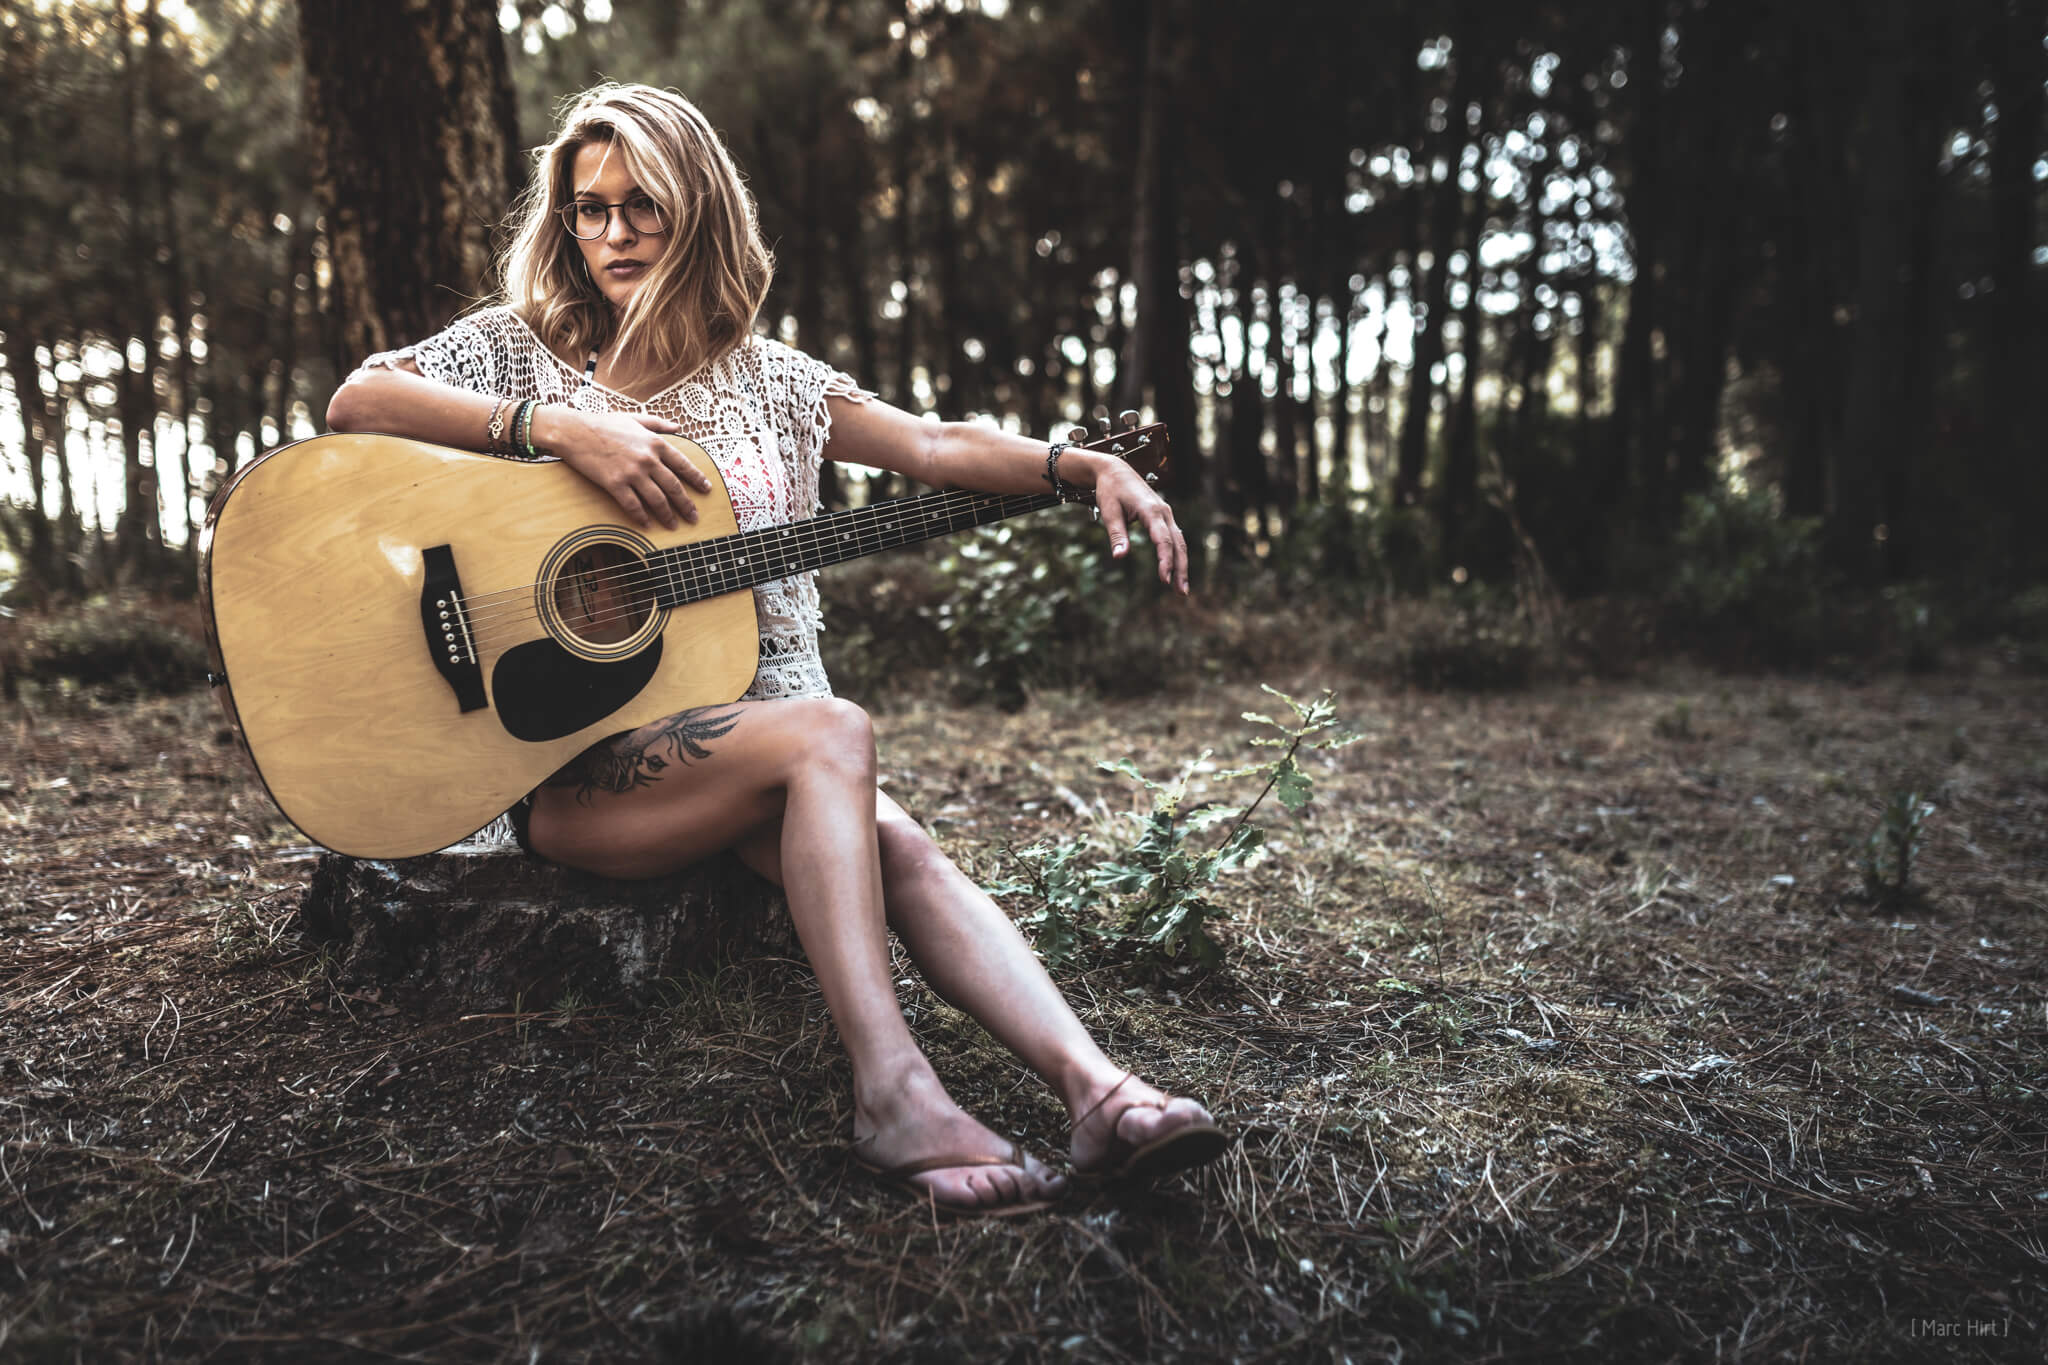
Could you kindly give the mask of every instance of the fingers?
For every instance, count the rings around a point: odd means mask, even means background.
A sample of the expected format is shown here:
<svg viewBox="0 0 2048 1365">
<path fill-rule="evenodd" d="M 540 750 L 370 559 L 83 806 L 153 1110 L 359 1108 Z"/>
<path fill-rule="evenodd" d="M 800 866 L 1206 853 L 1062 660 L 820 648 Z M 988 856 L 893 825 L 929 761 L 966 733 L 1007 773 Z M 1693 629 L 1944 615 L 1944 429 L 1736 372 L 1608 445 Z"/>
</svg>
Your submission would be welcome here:
<svg viewBox="0 0 2048 1365">
<path fill-rule="evenodd" d="M 710 493 L 712 479 L 678 448 L 664 440 L 643 438 L 626 442 L 607 456 L 598 456 L 598 470 L 593 476 L 637 525 L 646 528 L 658 523 L 671 531 L 684 522 L 696 523 L 700 515 L 692 493 Z M 650 431 L 676 428 L 673 422 L 637 415 L 640 425 Z"/>
<path fill-rule="evenodd" d="M 1170 507 L 1153 494 L 1147 503 L 1137 508 L 1137 517 L 1156 552 L 1159 580 L 1184 596 L 1189 592 L 1189 558 L 1185 537 L 1175 522 Z M 1118 495 L 1098 489 L 1098 509 L 1110 541 L 1112 557 L 1123 558 L 1129 549 L 1129 513 Z"/>
<path fill-rule="evenodd" d="M 1128 551 L 1128 536 L 1125 513 L 1121 502 L 1112 495 L 1106 495 L 1098 488 L 1097 506 L 1104 529 L 1108 536 L 1113 558 L 1122 559 Z"/>
<path fill-rule="evenodd" d="M 711 481 L 707 474 L 696 466 L 680 449 L 666 442 L 661 442 L 661 457 L 665 466 L 685 484 L 699 492 L 710 492 Z"/>
<path fill-rule="evenodd" d="M 653 507 L 662 524 L 669 529 L 675 529 L 681 520 L 695 523 L 698 515 L 694 501 L 689 497 L 682 478 L 664 462 L 650 471 L 649 477 L 654 489 Z"/>
<path fill-rule="evenodd" d="M 1170 511 L 1162 506 L 1151 534 L 1158 552 L 1161 581 L 1184 596 L 1189 592 L 1189 559 L 1185 536 L 1175 523 Z"/>
</svg>

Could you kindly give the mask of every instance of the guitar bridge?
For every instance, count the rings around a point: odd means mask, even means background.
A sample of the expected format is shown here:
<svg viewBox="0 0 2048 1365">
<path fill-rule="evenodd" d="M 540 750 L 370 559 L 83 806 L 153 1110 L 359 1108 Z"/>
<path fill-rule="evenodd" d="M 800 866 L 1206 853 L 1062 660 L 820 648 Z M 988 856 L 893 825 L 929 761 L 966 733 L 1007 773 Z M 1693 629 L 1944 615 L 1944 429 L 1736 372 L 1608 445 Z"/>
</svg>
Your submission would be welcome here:
<svg viewBox="0 0 2048 1365">
<path fill-rule="evenodd" d="M 437 670 L 455 693 L 461 711 L 465 713 L 487 707 L 483 678 L 472 629 L 451 547 L 444 544 L 423 550 L 425 571 L 420 602 L 421 617 L 428 647 Z"/>
</svg>

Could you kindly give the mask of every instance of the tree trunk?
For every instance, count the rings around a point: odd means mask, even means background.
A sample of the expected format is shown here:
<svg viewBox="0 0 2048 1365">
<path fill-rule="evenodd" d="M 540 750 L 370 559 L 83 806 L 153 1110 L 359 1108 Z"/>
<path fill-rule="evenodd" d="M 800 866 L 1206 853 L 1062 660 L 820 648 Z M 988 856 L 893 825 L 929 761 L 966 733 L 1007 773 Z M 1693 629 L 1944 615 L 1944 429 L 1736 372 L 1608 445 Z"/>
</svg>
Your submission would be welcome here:
<svg viewBox="0 0 2048 1365">
<path fill-rule="evenodd" d="M 1226 485 L 1232 493 L 1225 510 L 1229 513 L 1225 546 L 1226 552 L 1241 545 L 1247 513 L 1264 532 L 1271 494 L 1263 443 L 1264 409 L 1261 392 L 1262 376 L 1253 372 L 1250 333 L 1256 319 L 1254 299 L 1256 255 L 1247 243 L 1238 250 L 1238 321 L 1243 344 L 1243 361 L 1232 390 L 1228 434 L 1230 474 Z M 1269 327 L 1278 326 L 1272 301 L 1272 286 L 1267 286 Z"/>
<path fill-rule="evenodd" d="M 122 143 L 122 195 L 125 205 L 128 291 L 124 310 L 117 314 L 121 334 L 112 340 L 121 353 L 121 364 L 114 383 L 122 455 L 123 496 L 114 531 L 114 579 L 135 582 L 146 581 L 159 534 L 153 471 L 143 456 L 144 434 L 154 415 L 153 381 L 157 362 L 155 291 L 148 264 L 153 255 L 144 226 L 141 153 L 137 126 L 146 110 L 139 88 L 148 77 L 138 69 L 124 0 L 117 0 L 116 29 L 121 33 Z M 153 48 L 160 23 L 157 0 L 148 0 L 142 21 Z M 139 341 L 143 355 L 139 371 L 129 360 L 128 350 Z"/>
<path fill-rule="evenodd" d="M 1455 150 L 1445 182 L 1437 187 L 1433 197 L 1432 260 L 1424 276 L 1415 316 L 1413 357 L 1400 437 L 1394 499 L 1397 506 L 1412 506 L 1420 502 L 1428 452 L 1428 440 L 1437 389 L 1436 370 L 1443 362 L 1445 347 L 1443 335 L 1448 296 L 1448 263 L 1454 239 L 1458 192 Z M 1411 281 L 1421 266 L 1411 263 Z"/>
<path fill-rule="evenodd" d="M 669 877 L 633 882 L 609 881 L 509 852 L 483 851 L 465 845 L 435 854 L 391 861 L 362 861 L 328 853 L 320 858 L 299 910 L 308 937 L 333 947 L 343 981 L 421 987 L 472 1007 L 548 1008 L 571 996 L 589 1003 L 648 995 L 665 979 L 712 968 L 738 950 L 755 949 L 792 957 L 800 951 L 779 893 L 727 855 Z"/>
<path fill-rule="evenodd" d="M 1814 15 L 1801 20 L 1796 42 L 1801 61 L 1785 90 L 1793 144 L 1787 151 L 1789 205 L 1778 237 L 1777 274 L 1783 321 L 1775 350 L 1780 378 L 1780 444 L 1784 451 L 1781 484 L 1786 515 L 1813 519 L 1825 514 L 1827 479 L 1842 415 L 1839 382 L 1836 271 L 1845 247 L 1839 204 L 1847 192 L 1840 151 L 1847 136 L 1843 111 L 1825 98 L 1810 65 L 1831 35 Z"/>
<path fill-rule="evenodd" d="M 955 214 L 953 172 L 960 152 L 953 131 L 949 126 L 940 137 L 940 155 L 932 169 L 933 219 L 940 295 L 937 308 L 938 356 L 933 372 L 933 387 L 944 395 L 943 412 L 956 419 L 976 408 L 969 365 L 964 354 L 961 329 L 967 312 L 961 268 L 962 240 Z"/>
<path fill-rule="evenodd" d="M 1653 510 L 1662 504 L 1667 451 L 1657 362 L 1652 349 L 1652 332 L 1661 324 L 1659 277 L 1663 264 L 1664 185 L 1662 171 L 1666 153 L 1660 52 L 1665 19 L 1661 0 L 1638 0 L 1642 22 L 1629 65 L 1630 87 L 1638 91 L 1635 131 L 1629 141 L 1631 175 L 1626 202 L 1634 278 L 1630 286 L 1610 422 L 1610 474 L 1631 490 L 1632 534 L 1643 535 L 1655 520 Z"/>
<path fill-rule="evenodd" d="M 346 350 L 354 360 L 425 336 L 445 326 L 470 300 L 488 292 L 493 234 L 522 178 L 513 94 L 495 0 L 299 0 L 300 36 L 306 75 L 306 110 L 315 190 L 328 226 Z"/>
<path fill-rule="evenodd" d="M 825 214 L 821 184 L 823 119 L 822 94 L 814 82 L 808 89 L 799 148 L 801 159 L 801 206 L 798 217 L 794 311 L 798 345 L 818 359 L 828 358 L 823 298 Z M 819 499 L 828 510 L 844 506 L 835 461 L 826 460 L 819 472 Z"/>
<path fill-rule="evenodd" d="M 1118 370 L 1118 408 L 1140 409 L 1148 389 L 1157 419 L 1165 423 L 1175 444 L 1164 484 L 1170 497 L 1183 501 L 1198 497 L 1202 484 L 1201 452 L 1195 438 L 1195 407 L 1189 349 L 1188 307 L 1180 292 L 1176 177 L 1170 173 L 1177 152 L 1178 78 L 1185 20 L 1174 0 L 1149 0 L 1144 55 L 1129 279 L 1137 289 L 1137 320 L 1123 343 Z M 1200 556 L 1200 538 L 1191 543 L 1191 553 Z"/>
<path fill-rule="evenodd" d="M 906 45 L 899 59 L 898 77 L 900 84 L 894 152 L 894 179 L 897 195 L 895 230 L 898 277 L 905 289 L 899 323 L 894 403 L 908 411 L 917 411 L 913 371 L 916 362 L 918 289 L 916 275 L 916 246 L 914 213 L 916 160 L 913 139 L 915 93 L 911 85 L 916 71 Z"/>
<path fill-rule="evenodd" d="M 1658 532 L 1665 533 L 1675 526 L 1682 497 L 1707 490 L 1714 480 L 1721 404 L 1736 306 L 1747 261 L 1744 244 L 1752 237 L 1741 211 L 1755 197 L 1748 191 L 1750 150 L 1741 137 L 1754 121 L 1750 81 L 1741 80 L 1743 53 L 1753 31 L 1750 6 L 1737 0 L 1724 0 L 1695 20 L 1696 34 L 1682 52 L 1695 75 L 1686 87 L 1690 115 L 1683 120 L 1690 150 L 1684 162 L 1700 172 L 1685 180 L 1684 255 L 1688 285 L 1682 308 L 1682 333 L 1674 339 L 1671 387 L 1673 480 L 1654 510 Z"/>
<path fill-rule="evenodd" d="M 60 497 L 60 511 L 56 535 L 57 571 L 60 591 L 79 593 L 86 587 L 83 565 L 83 523 L 69 457 L 69 397 L 62 380 L 53 374 L 54 391 L 51 395 L 51 408 Z M 59 352 L 58 345 L 54 340 L 51 344 L 53 371 Z"/>
<path fill-rule="evenodd" d="M 2042 398 L 2043 353 L 2040 311 L 2030 294 L 2034 263 L 2038 185 L 2032 168 L 2043 144 L 2044 80 L 2048 80 L 2048 55 L 2044 55 L 2042 10 L 2026 0 L 1993 0 L 1996 9 L 1985 26 L 1998 120 L 1991 145 L 1990 325 L 1986 339 L 1985 413 L 1994 479 L 2010 493 L 2009 551 L 2022 578 L 2034 581 L 2048 575 L 2048 473 L 2040 456 L 2042 433 L 2048 422 Z"/>
<path fill-rule="evenodd" d="M 875 304 L 869 289 L 868 260 L 863 222 L 857 216 L 841 224 L 837 239 L 840 278 L 845 300 L 847 326 L 852 339 L 858 373 L 855 377 L 861 384 L 879 386 L 881 381 L 880 339 L 875 322 Z"/>
<path fill-rule="evenodd" d="M 1899 287 L 1902 272 L 1909 269 L 1906 226 L 1911 212 L 1908 196 L 1911 146 L 1904 103 L 1909 62 L 1907 0 L 1873 0 L 1870 17 L 1871 67 L 1866 93 L 1859 171 L 1862 187 L 1857 214 L 1856 327 L 1852 339 L 1842 442 L 1829 477 L 1828 537 L 1836 563 L 1859 579 L 1876 577 L 1880 490 L 1883 478 L 1903 459 L 1899 399 L 1905 380 L 1905 313 Z"/>
<path fill-rule="evenodd" d="M 1354 424 L 1349 404 L 1351 392 L 1349 373 L 1353 330 L 1355 321 L 1347 264 L 1340 256 L 1332 272 L 1332 304 L 1333 318 L 1339 329 L 1331 412 L 1332 432 L 1329 500 L 1347 505 L 1354 482 L 1351 465 Z"/>
<path fill-rule="evenodd" d="M 1598 278 L 1589 275 L 1584 281 L 1578 296 L 1580 300 L 1579 330 L 1575 347 L 1575 380 L 1577 400 L 1578 448 L 1584 452 L 1594 451 L 1593 427 L 1594 413 L 1599 397 L 1598 372 L 1599 336 L 1602 314 Z"/>
<path fill-rule="evenodd" d="M 1440 157 L 1446 164 L 1445 178 L 1437 184 L 1431 197 L 1430 232 L 1432 260 L 1421 287 L 1420 314 L 1416 319 L 1414 360 L 1400 440 L 1395 502 L 1402 507 L 1420 502 L 1437 384 L 1434 372 L 1444 361 L 1449 269 L 1461 224 L 1460 164 L 1467 136 L 1467 111 L 1480 89 L 1481 62 L 1472 37 L 1472 25 L 1454 22 L 1454 82 L 1443 129 L 1424 165 Z M 1420 265 L 1411 256 L 1411 278 Z"/>
<path fill-rule="evenodd" d="M 20 319 L 10 317 L 5 332 L 5 362 L 18 405 L 22 432 L 21 446 L 29 484 L 30 497 L 21 549 L 26 581 L 39 598 L 47 596 L 55 585 L 53 532 L 45 504 L 46 490 L 45 460 L 54 432 L 49 402 L 41 387 L 41 372 L 35 356 L 35 344 Z"/>
<path fill-rule="evenodd" d="M 1470 197 L 1464 230 L 1467 295 L 1460 313 L 1464 375 L 1450 415 L 1447 434 L 1445 476 L 1439 499 L 1439 516 L 1446 554 L 1463 555 L 1460 541 L 1477 503 L 1478 442 L 1476 392 L 1483 365 L 1483 326 L 1479 298 L 1482 283 L 1478 246 L 1486 220 L 1486 197 L 1484 184 Z"/>
<path fill-rule="evenodd" d="M 1288 310 L 1282 299 L 1277 269 L 1269 293 L 1269 313 L 1266 364 L 1276 383 L 1271 407 L 1273 439 L 1271 498 L 1276 524 L 1276 534 L 1284 534 L 1292 520 L 1300 494 L 1297 403 L 1295 395 L 1294 341 L 1289 334 Z"/>
</svg>

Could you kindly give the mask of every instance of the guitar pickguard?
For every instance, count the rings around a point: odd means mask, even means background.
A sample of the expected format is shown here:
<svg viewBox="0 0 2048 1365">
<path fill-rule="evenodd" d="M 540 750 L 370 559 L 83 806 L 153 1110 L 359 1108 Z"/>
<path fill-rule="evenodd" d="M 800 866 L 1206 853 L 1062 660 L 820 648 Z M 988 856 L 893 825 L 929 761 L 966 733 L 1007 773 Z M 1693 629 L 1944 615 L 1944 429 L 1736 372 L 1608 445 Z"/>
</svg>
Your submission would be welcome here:
<svg viewBox="0 0 2048 1365">
<path fill-rule="evenodd" d="M 551 639 L 534 640 L 508 649 L 497 661 L 492 671 L 493 697 L 501 724 L 515 738 L 531 742 L 549 741 L 573 733 L 616 712 L 640 693 L 658 669 L 663 641 L 657 636 L 644 650 L 623 660 L 600 662 L 578 657 Z"/>
</svg>

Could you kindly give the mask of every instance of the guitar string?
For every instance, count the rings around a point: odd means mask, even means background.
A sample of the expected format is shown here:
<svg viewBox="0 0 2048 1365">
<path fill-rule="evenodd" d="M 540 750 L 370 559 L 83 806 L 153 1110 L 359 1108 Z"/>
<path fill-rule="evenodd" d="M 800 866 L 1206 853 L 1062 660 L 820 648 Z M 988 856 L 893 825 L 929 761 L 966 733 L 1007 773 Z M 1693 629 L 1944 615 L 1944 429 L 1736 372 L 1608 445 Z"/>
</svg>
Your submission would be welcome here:
<svg viewBox="0 0 2048 1365">
<path fill-rule="evenodd" d="M 848 509 L 793 523 L 690 542 L 654 552 L 658 555 L 703 555 L 712 552 L 712 547 L 750 539 L 792 540 L 802 550 L 816 549 L 829 536 L 836 544 L 844 536 L 832 534 L 839 526 L 861 520 L 877 520 L 881 516 L 879 509 L 890 504 L 877 504 L 866 508 Z M 953 490 L 929 495 L 938 506 L 938 511 L 902 517 L 898 520 L 931 522 L 941 517 L 951 519 L 980 499 L 999 499 L 1029 495 L 986 494 Z M 485 612 L 509 600 L 528 600 L 541 583 L 531 583 L 469 595 L 463 601 L 474 609 Z M 636 563 L 649 566 L 650 560 L 636 557 Z M 650 572 L 661 573 L 665 570 L 650 567 Z"/>
<path fill-rule="evenodd" d="M 800 521 L 673 546 L 655 553 L 675 555 L 708 552 L 709 547 L 750 538 L 785 539 L 777 533 L 792 533 L 800 547 L 814 550 L 829 537 L 837 544 L 844 536 L 830 534 L 840 526 L 865 520 L 876 521 L 895 502 L 920 503 L 925 498 L 931 499 L 932 512 L 918 511 L 897 520 L 922 520 L 928 523 L 942 516 L 949 520 L 981 502 L 1048 496 L 1044 494 L 1003 494 L 954 489 L 860 508 L 846 509 Z M 473 609 L 486 612 L 510 599 L 528 599 L 540 583 L 530 583 L 468 595 L 462 600 Z"/>
<path fill-rule="evenodd" d="M 740 577 L 754 573 L 760 563 L 780 566 L 756 582 L 808 571 L 820 564 L 802 562 L 823 550 L 849 549 L 845 559 L 967 528 L 955 523 L 962 515 L 992 509 L 1000 520 L 1035 508 L 1013 506 L 1049 496 L 1045 494 L 994 494 L 951 492 L 929 495 L 934 502 L 906 515 L 880 516 L 873 507 L 682 545 L 658 553 L 675 556 L 664 562 L 636 558 L 631 565 L 595 566 L 575 571 L 567 583 L 576 592 L 592 586 L 630 593 L 648 587 L 672 586 L 687 592 L 717 585 L 706 597 L 737 590 L 752 583 L 726 585 L 742 562 Z M 536 616 L 533 595 L 538 583 L 463 598 L 473 632 Z M 630 605 L 623 614 L 636 614 L 641 608 Z"/>
<path fill-rule="evenodd" d="M 683 586 L 678 569 L 688 570 L 690 602 L 723 595 L 760 582 L 889 548 L 887 541 L 906 517 L 879 522 L 890 503 L 832 513 L 800 522 L 670 547 L 657 553 L 675 557 L 659 564 L 637 558 L 632 568 L 595 567 L 576 571 L 570 587 L 580 593 L 593 584 L 625 592 L 629 600 L 609 613 L 598 613 L 580 624 L 584 630 L 594 630 L 621 620 L 646 619 L 648 603 L 629 599 L 635 590 L 666 580 L 670 587 Z M 922 515 L 922 533 L 896 543 L 907 544 L 966 529 L 949 523 L 979 503 L 983 510 L 995 510 L 995 521 L 1054 504 L 1036 501 L 1047 494 L 1005 494 L 966 490 L 951 490 L 900 500 Z M 541 614 L 531 603 L 536 583 L 461 598 L 473 652 L 486 652 L 483 632 L 511 625 L 526 626 Z M 724 586 L 733 566 L 703 562 L 711 547 L 744 540 L 782 554 L 781 574 L 762 574 L 748 582 Z M 826 543 L 831 531 L 847 524 L 857 528 L 851 533 L 842 531 L 831 547 L 848 551 L 811 565 L 789 566 L 792 556 L 800 561 Z M 1127 461 L 1151 445 L 1149 438 L 1135 432 L 1117 433 L 1117 439 L 1136 439 L 1132 450 L 1113 450 Z M 931 529 L 941 516 L 949 522 L 942 531 Z M 1033 502 L 1031 507 L 1012 507 L 1013 499 Z M 715 583 L 716 591 L 701 591 Z"/>
<path fill-rule="evenodd" d="M 627 585 L 625 592 L 658 581 L 682 588 L 685 595 L 671 606 L 684 605 L 739 591 L 757 582 L 807 571 L 816 567 L 961 530 L 966 527 L 950 526 L 944 532 L 932 533 L 928 521 L 921 534 L 898 540 L 894 521 L 880 530 L 847 537 L 831 544 L 833 552 L 851 545 L 846 554 L 812 564 L 792 566 L 785 557 L 779 568 L 749 582 L 729 583 L 728 572 L 707 564 L 696 566 L 711 572 L 694 574 L 694 581 L 684 585 L 667 567 L 644 572 L 646 565 L 580 571 L 579 580 L 595 579 L 600 588 Z M 643 599 L 598 612 L 576 623 L 580 631 L 594 631 L 618 622 L 644 620 L 656 607 Z M 991 506 L 998 514 L 998 520 L 1056 504 L 1036 501 L 1048 495 L 984 495 L 998 498 Z M 495 612 L 485 623 L 492 627 L 526 626 L 539 616 L 530 605 L 522 609 Z M 472 621 L 471 632 L 480 653 L 494 646 L 497 638 L 485 641 L 483 627 Z M 1032 502 L 1030 506 L 1014 506 L 1018 502 Z"/>
<path fill-rule="evenodd" d="M 703 596 L 719 595 L 752 584 L 731 582 L 733 578 L 760 575 L 753 582 L 808 571 L 826 561 L 816 558 L 822 549 L 836 558 L 848 558 L 958 530 L 960 516 L 993 509 L 1000 519 L 1032 509 L 1013 505 L 1021 499 L 1045 495 L 980 495 L 964 499 L 948 497 L 945 504 L 925 514 L 872 519 L 850 531 L 773 528 L 670 549 L 671 559 L 660 562 L 636 559 L 631 565 L 591 566 L 557 582 L 575 591 L 601 587 L 627 593 L 664 586 Z M 497 599 L 478 609 L 470 599 L 472 629 L 487 628 L 511 619 L 529 620 L 534 614 L 532 586 L 480 596 Z M 760 576 L 761 565 L 771 566 Z"/>
<path fill-rule="evenodd" d="M 992 493 L 974 490 L 946 490 L 858 508 L 845 509 L 777 527 L 773 526 L 752 532 L 740 532 L 706 541 L 690 542 L 656 553 L 671 553 L 751 536 L 766 536 L 775 532 L 803 528 L 818 528 L 829 522 L 842 522 L 874 517 L 894 503 L 919 504 L 930 498 L 934 504 L 952 503 L 948 516 L 954 515 L 961 505 L 980 499 L 1003 499 L 1047 496 L 1043 494 Z M 498 589 L 465 597 L 463 603 L 473 611 L 480 609 L 486 611 L 508 599 L 529 597 L 539 583 L 530 583 L 506 589 Z M 1137 444 L 1128 450 L 1099 451 L 1093 443 L 1076 446 L 1095 453 L 1115 453 L 1127 462 L 1150 447 L 1149 428 L 1136 428 L 1105 439 L 1135 439 Z M 816 535 L 818 531 L 800 532 Z M 950 528 L 944 534 L 961 528 Z"/>
</svg>

